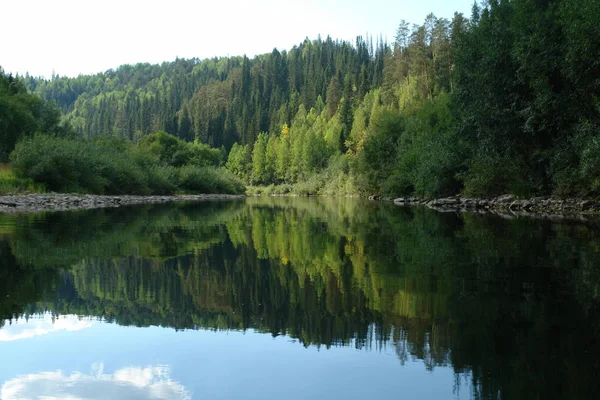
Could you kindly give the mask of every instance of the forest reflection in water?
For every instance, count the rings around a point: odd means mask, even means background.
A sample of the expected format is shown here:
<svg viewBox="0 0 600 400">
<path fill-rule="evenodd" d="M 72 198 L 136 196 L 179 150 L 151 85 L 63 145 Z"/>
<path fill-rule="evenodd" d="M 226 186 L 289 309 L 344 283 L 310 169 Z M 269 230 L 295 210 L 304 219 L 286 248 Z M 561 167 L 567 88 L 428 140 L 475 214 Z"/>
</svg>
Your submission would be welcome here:
<svg viewBox="0 0 600 400">
<path fill-rule="evenodd" d="M 600 322 L 600 222 L 556 222 L 523 218 L 509 220 L 489 215 L 442 213 L 423 208 L 403 208 L 388 204 L 341 198 L 250 198 L 242 200 L 175 204 L 73 212 L 0 217 L 0 324 L 37 314 L 90 316 L 123 325 L 148 326 L 155 325 L 181 329 L 252 330 L 297 338 L 303 345 L 329 346 L 348 345 L 367 349 L 394 348 L 400 363 L 420 359 L 428 370 L 444 365 L 469 378 L 474 398 L 592 398 L 599 388 Z"/>
</svg>

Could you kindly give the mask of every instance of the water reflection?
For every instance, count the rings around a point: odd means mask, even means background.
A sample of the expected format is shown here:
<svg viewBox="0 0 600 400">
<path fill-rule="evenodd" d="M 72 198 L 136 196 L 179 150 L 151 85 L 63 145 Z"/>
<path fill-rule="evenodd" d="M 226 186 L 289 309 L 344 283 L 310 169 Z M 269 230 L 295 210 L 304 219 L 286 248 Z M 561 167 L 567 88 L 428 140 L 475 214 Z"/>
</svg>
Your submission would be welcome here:
<svg viewBox="0 0 600 400">
<path fill-rule="evenodd" d="M 308 346 L 352 345 L 358 348 L 394 348 L 400 363 L 419 359 L 429 371 L 441 366 L 452 368 L 458 376 L 468 377 L 474 398 L 588 398 L 598 389 L 600 320 L 600 228 L 595 222 L 565 223 L 524 219 L 504 220 L 493 216 L 441 214 L 426 209 L 404 208 L 353 199 L 251 199 L 239 201 L 171 205 L 26 216 L 3 216 L 0 255 L 0 318 L 10 319 L 43 313 L 91 316 L 124 325 L 146 326 L 155 325 L 180 329 L 255 330 L 276 335 L 287 334 Z"/>
<path fill-rule="evenodd" d="M 100 364 L 93 367 L 93 374 L 85 374 L 78 372 L 67 374 L 61 371 L 44 372 L 17 377 L 4 383 L 0 389 L 0 398 L 5 399 L 133 399 L 161 399 L 186 400 L 191 398 L 190 394 L 181 384 L 170 379 L 169 366 L 128 367 L 118 370 L 111 374 L 104 373 L 104 366 Z"/>
<path fill-rule="evenodd" d="M 6 342 L 30 338 L 62 331 L 75 332 L 92 326 L 92 322 L 73 315 L 69 315 L 57 316 L 48 313 L 36 316 L 4 321 L 4 327 L 0 331 L 0 342 Z"/>
</svg>

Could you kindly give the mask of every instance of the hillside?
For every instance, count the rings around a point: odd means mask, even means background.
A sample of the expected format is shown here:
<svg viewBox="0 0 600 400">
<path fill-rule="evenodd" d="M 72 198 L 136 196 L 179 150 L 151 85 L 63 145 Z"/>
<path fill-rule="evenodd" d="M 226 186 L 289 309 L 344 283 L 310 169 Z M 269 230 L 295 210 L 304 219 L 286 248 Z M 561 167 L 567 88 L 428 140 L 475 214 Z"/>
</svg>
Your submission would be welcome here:
<svg viewBox="0 0 600 400">
<path fill-rule="evenodd" d="M 563 196 L 594 196 L 600 193 L 600 182 L 595 172 L 600 165 L 599 127 L 600 105 L 600 4 L 593 0 L 529 0 L 493 1 L 475 7 L 469 19 L 457 13 L 451 21 L 428 15 L 422 25 L 412 26 L 401 20 L 394 43 L 358 37 L 354 44 L 327 39 L 306 40 L 293 48 L 249 58 L 244 56 L 197 60 L 179 59 L 159 65 L 127 65 L 95 75 L 45 80 L 28 77 L 22 78 L 25 86 L 46 100 L 53 100 L 77 134 L 88 139 L 103 135 L 124 137 L 136 142 L 155 131 L 164 131 L 186 141 L 196 141 L 225 150 L 228 168 L 249 185 L 279 185 L 271 191 L 306 193 L 416 195 L 430 197 L 462 193 L 481 197 L 510 192 L 519 195 L 553 194 Z"/>
</svg>

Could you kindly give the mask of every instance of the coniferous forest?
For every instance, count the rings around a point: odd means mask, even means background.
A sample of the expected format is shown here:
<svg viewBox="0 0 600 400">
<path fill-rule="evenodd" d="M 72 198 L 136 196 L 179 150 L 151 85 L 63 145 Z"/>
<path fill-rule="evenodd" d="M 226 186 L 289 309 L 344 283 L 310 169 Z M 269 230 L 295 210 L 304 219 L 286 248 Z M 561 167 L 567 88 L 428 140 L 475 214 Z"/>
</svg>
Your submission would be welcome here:
<svg viewBox="0 0 600 400">
<path fill-rule="evenodd" d="M 51 190 L 102 193 L 170 193 L 179 191 L 240 192 L 248 184 L 254 192 L 313 194 L 372 194 L 435 197 L 457 194 L 485 197 L 506 193 L 520 195 L 597 196 L 600 188 L 600 2 L 593 0 L 489 0 L 474 5 L 471 15 L 455 14 L 451 20 L 428 15 L 420 26 L 400 21 L 393 44 L 379 38 L 358 37 L 353 44 L 326 38 L 308 39 L 288 50 L 277 50 L 251 58 L 244 56 L 207 59 L 178 59 L 158 65 L 125 65 L 99 74 L 47 79 L 0 74 L 0 162 L 10 161 L 15 178 L 40 184 Z"/>
</svg>

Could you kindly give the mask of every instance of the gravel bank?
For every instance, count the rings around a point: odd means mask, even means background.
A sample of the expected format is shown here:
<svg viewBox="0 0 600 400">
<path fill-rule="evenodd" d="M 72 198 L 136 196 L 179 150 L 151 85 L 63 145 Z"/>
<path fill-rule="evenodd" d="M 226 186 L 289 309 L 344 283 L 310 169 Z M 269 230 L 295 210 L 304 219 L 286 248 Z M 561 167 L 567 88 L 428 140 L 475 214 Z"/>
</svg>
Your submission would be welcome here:
<svg viewBox="0 0 600 400">
<path fill-rule="evenodd" d="M 375 196 L 368 197 L 372 200 L 382 200 L 392 201 L 398 205 L 423 205 L 441 212 L 465 212 L 494 213 L 506 218 L 521 216 L 538 217 L 554 219 L 587 219 L 587 217 L 594 217 L 600 213 L 600 200 L 594 199 L 584 199 L 570 198 L 564 199 L 549 197 L 537 197 L 525 199 L 521 199 L 511 195 L 505 195 L 487 199 L 470 198 L 458 196 L 434 199 L 426 199 L 414 197 L 398 198 L 386 198 Z"/>
<path fill-rule="evenodd" d="M 0 212 L 27 212 L 50 211 L 61 211 L 83 209 L 106 208 L 117 207 L 140 204 L 163 203 L 175 201 L 196 201 L 218 199 L 229 199 L 246 197 L 243 195 L 223 195 L 211 194 L 189 195 L 157 196 L 131 196 L 127 195 L 119 196 L 89 195 L 71 194 L 52 194 L 5 195 L 0 197 Z"/>
</svg>

